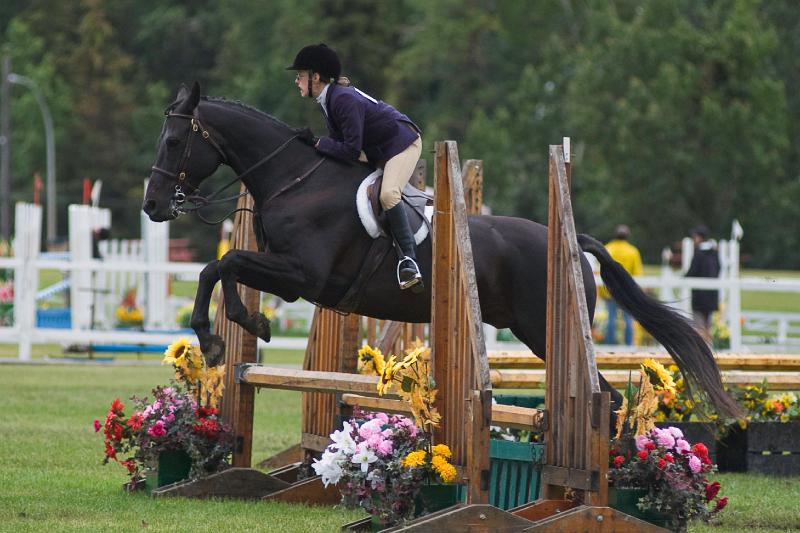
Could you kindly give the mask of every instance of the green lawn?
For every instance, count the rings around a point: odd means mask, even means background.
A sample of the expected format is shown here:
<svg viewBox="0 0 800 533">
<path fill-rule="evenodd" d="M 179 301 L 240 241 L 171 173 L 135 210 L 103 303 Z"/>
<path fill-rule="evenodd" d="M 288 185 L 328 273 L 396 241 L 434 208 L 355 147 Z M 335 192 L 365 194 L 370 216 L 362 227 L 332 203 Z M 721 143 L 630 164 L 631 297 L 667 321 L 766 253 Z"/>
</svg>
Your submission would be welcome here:
<svg viewBox="0 0 800 533">
<path fill-rule="evenodd" d="M 124 494 L 120 487 L 127 477 L 118 465 L 102 466 L 102 437 L 93 431 L 92 421 L 103 418 L 112 399 L 145 394 L 156 384 L 167 382 L 171 372 L 167 366 L 132 366 L 62 365 L 42 366 L 2 365 L 0 369 L 0 390 L 4 393 L 5 407 L 0 413 L 0 531 L 130 531 L 138 529 L 153 531 L 265 531 L 296 532 L 337 531 L 342 524 L 360 517 L 360 512 L 328 507 L 320 508 L 264 503 L 170 499 L 152 500 L 143 494 Z M 729 507 L 715 526 L 693 526 L 691 532 L 737 533 L 747 530 L 766 532 L 791 531 L 800 524 L 800 478 L 775 478 L 738 474 L 719 474 L 724 494 L 730 497 Z M 253 458 L 258 461 L 297 442 L 299 435 L 300 395 L 292 392 L 263 390 L 257 395 Z"/>
</svg>

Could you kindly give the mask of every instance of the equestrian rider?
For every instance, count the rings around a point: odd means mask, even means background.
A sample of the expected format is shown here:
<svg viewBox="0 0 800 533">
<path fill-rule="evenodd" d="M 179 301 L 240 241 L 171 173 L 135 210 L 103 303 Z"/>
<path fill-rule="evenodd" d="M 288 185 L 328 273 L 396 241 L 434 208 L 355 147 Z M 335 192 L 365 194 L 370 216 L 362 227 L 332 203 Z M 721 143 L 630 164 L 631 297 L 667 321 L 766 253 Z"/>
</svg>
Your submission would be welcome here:
<svg viewBox="0 0 800 533">
<path fill-rule="evenodd" d="M 409 180 L 420 157 L 422 144 L 419 127 L 406 116 L 384 102 L 377 100 L 352 86 L 344 79 L 340 79 L 341 65 L 337 54 L 324 43 L 302 47 L 291 66 L 286 69 L 298 71 L 295 81 L 302 97 L 314 98 L 321 105 L 330 136 L 320 138 L 314 145 L 318 152 L 341 159 L 368 162 L 378 167 L 383 166 L 383 180 L 380 193 L 380 203 L 386 214 L 398 253 L 398 279 L 401 289 L 413 288 L 414 293 L 422 290 L 422 279 L 416 259 L 416 247 L 407 216 L 401 203 L 401 192 Z"/>
</svg>

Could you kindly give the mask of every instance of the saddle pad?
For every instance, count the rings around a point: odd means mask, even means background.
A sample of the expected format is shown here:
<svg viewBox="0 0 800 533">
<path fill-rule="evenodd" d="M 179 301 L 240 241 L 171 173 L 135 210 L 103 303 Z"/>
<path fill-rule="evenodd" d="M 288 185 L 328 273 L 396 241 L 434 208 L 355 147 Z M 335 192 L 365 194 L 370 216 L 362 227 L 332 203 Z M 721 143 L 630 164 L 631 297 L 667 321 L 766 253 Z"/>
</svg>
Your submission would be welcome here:
<svg viewBox="0 0 800 533">
<path fill-rule="evenodd" d="M 373 184 L 378 177 L 382 175 L 382 170 L 378 169 L 366 177 L 359 186 L 356 196 L 356 202 L 359 217 L 363 226 L 369 235 L 373 238 L 377 238 L 386 235 L 378 223 L 375 215 L 367 197 L 367 190 L 369 186 Z M 422 223 L 414 235 L 416 245 L 419 244 L 429 235 L 428 224 Z M 432 218 L 433 210 L 433 206 L 425 206 L 425 216 L 429 224 Z"/>
</svg>

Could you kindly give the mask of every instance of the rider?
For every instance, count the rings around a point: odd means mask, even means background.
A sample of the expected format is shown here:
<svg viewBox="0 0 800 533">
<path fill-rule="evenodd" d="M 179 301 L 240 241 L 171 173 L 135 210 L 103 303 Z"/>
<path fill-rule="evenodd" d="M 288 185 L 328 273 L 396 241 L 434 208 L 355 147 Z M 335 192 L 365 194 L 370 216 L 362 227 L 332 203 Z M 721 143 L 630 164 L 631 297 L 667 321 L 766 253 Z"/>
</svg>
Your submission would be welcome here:
<svg viewBox="0 0 800 533">
<path fill-rule="evenodd" d="M 341 64 L 337 54 L 324 43 L 303 47 L 287 70 L 297 70 L 295 82 L 302 97 L 314 98 L 321 105 L 330 136 L 321 138 L 314 144 L 317 151 L 340 159 L 367 162 L 379 167 L 383 165 L 383 180 L 380 193 L 380 203 L 387 215 L 398 253 L 398 279 L 401 289 L 414 288 L 414 293 L 422 289 L 422 279 L 416 259 L 416 247 L 407 216 L 401 203 L 401 192 L 409 180 L 420 157 L 422 144 L 419 127 L 406 116 L 384 102 L 375 99 L 349 84 L 346 78 L 340 78 Z"/>
</svg>

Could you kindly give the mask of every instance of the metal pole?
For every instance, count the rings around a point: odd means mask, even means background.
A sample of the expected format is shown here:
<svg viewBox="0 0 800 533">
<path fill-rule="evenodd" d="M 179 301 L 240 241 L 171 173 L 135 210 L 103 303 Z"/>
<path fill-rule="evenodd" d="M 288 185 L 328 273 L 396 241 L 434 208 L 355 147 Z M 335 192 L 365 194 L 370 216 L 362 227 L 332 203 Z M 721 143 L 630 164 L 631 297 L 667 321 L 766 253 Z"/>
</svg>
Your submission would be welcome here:
<svg viewBox="0 0 800 533">
<path fill-rule="evenodd" d="M 10 150 L 10 135 L 11 131 L 10 116 L 10 84 L 8 79 L 11 69 L 11 60 L 9 56 L 4 56 L 2 66 L 2 74 L 0 78 L 0 238 L 10 242 L 11 234 L 11 226 L 10 222 L 11 206 Z"/>
<path fill-rule="evenodd" d="M 43 94 L 35 81 L 27 77 L 11 73 L 7 77 L 8 82 L 25 86 L 33 92 L 39 105 L 42 115 L 45 129 L 46 143 L 47 188 L 46 192 L 47 202 L 47 238 L 48 244 L 55 241 L 57 232 L 56 209 L 55 205 L 56 197 L 55 152 L 55 147 L 53 123 L 50 112 Z"/>
</svg>

